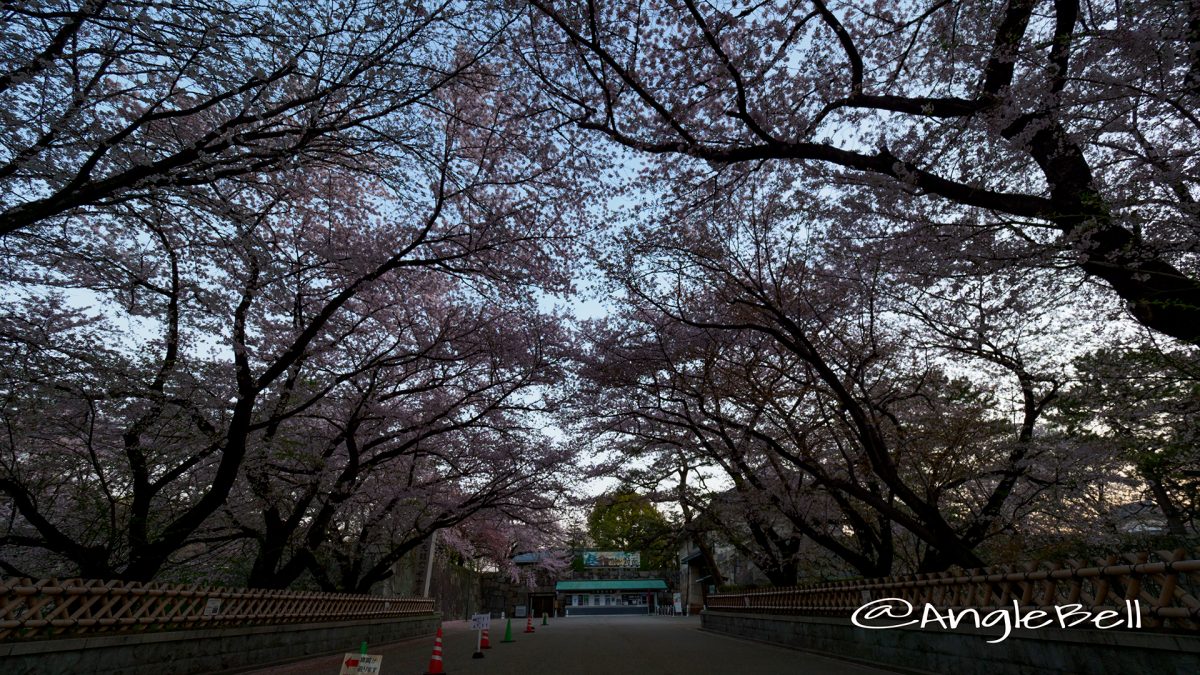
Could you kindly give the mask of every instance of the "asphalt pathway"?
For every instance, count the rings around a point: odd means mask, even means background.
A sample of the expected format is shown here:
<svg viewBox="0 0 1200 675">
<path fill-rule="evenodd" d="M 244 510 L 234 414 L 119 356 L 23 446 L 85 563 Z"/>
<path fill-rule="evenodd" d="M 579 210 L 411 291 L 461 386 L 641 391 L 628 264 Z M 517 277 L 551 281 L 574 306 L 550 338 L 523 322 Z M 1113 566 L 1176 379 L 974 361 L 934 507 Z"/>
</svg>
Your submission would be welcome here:
<svg viewBox="0 0 1200 675">
<path fill-rule="evenodd" d="M 781 647 L 743 640 L 701 630 L 698 617 L 636 616 L 554 618 L 548 626 L 535 625 L 535 633 L 525 634 L 525 619 L 513 620 L 513 643 L 503 644 L 503 622 L 493 619 L 492 646 L 481 660 L 472 658 L 475 648 L 475 633 L 464 620 L 443 623 L 443 670 L 449 675 L 531 675 L 633 675 L 778 674 L 788 672 L 819 673 L 823 675 L 887 675 L 893 672 Z M 381 675 L 419 675 L 427 672 L 434 639 L 430 637 L 370 647 L 368 653 L 383 655 Z M 337 675 L 342 659 L 340 654 L 250 671 L 256 675 Z M 346 652 L 357 652 L 357 645 L 347 645 Z"/>
</svg>

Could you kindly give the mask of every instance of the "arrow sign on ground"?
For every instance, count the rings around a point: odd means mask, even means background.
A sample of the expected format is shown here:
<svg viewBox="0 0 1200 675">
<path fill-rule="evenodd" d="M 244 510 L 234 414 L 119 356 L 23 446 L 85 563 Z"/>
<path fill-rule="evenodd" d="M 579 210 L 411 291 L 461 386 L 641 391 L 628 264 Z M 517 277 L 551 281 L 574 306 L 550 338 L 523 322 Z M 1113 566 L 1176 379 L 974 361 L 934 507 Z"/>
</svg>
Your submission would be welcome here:
<svg viewBox="0 0 1200 675">
<path fill-rule="evenodd" d="M 339 675 L 357 675 L 359 672 L 359 655 L 350 653 L 346 653 L 344 658 L 343 665 L 339 672 Z"/>
</svg>

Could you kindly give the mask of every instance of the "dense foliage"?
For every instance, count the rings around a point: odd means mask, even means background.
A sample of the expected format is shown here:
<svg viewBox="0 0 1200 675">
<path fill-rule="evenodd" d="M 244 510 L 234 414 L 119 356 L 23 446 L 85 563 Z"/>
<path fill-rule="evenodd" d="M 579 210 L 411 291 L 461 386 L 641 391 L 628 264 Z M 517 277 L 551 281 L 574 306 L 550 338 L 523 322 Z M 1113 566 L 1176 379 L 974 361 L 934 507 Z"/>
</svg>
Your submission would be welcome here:
<svg viewBox="0 0 1200 675">
<path fill-rule="evenodd" d="M 613 477 L 663 507 L 701 549 L 717 539 L 739 550 L 777 584 L 803 577 L 943 569 L 1064 551 L 1192 541 L 1200 512 L 1200 255 L 1200 5 L 1195 2 L 722 0 L 326 1 L 17 0 L 0 9 L 0 574 L 191 580 L 368 591 L 435 532 L 458 553 L 507 570 L 511 554 L 561 543 L 558 507 L 587 500 L 586 477 Z M 594 537 L 668 558 L 676 532 L 616 536 L 600 517 Z M 581 288 L 594 291 L 590 321 L 561 306 L 582 301 Z"/>
</svg>

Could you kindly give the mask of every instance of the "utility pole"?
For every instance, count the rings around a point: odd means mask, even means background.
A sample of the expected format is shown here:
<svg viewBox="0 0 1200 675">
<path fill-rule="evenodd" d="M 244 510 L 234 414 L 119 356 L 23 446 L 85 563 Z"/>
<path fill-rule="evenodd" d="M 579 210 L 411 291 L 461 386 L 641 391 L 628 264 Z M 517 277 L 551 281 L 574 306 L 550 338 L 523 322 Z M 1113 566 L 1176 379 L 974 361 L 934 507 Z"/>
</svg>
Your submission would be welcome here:
<svg viewBox="0 0 1200 675">
<path fill-rule="evenodd" d="M 436 534 L 437 530 L 434 530 L 430 536 L 430 540 L 424 586 L 423 597 L 429 597 L 434 557 L 436 549 Z"/>
</svg>

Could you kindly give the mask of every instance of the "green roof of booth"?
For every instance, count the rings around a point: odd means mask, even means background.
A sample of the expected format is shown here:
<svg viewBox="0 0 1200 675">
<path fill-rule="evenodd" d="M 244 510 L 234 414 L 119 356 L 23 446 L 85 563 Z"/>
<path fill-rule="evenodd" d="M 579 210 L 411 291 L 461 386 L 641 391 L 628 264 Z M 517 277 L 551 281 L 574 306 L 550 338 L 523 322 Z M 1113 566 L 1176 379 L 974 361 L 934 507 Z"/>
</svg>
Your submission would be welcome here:
<svg viewBox="0 0 1200 675">
<path fill-rule="evenodd" d="M 668 590 L 666 582 L 659 579 L 636 579 L 632 580 L 594 580 L 560 581 L 556 583 L 556 591 L 562 592 L 581 591 L 601 591 L 618 590 L 641 591 L 663 591 Z"/>
</svg>

